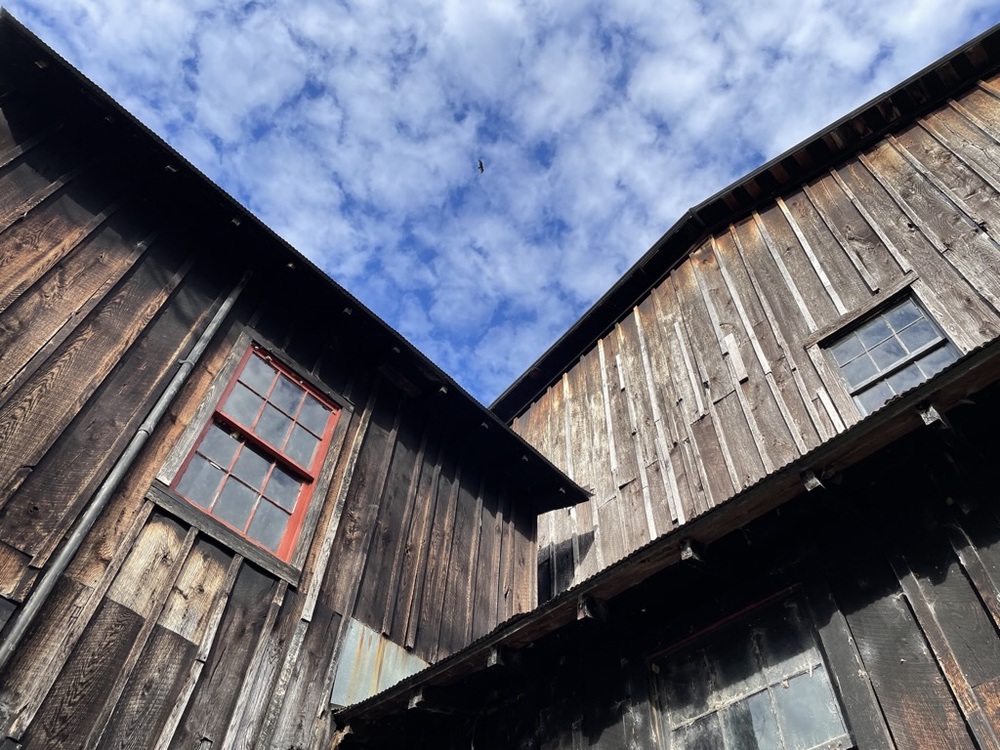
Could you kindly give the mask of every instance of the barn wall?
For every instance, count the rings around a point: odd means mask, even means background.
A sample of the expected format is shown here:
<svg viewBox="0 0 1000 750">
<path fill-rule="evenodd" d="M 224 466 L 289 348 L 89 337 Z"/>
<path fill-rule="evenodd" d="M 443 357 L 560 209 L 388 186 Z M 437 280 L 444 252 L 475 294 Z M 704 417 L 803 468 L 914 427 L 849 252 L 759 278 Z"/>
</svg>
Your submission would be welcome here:
<svg viewBox="0 0 1000 750">
<path fill-rule="evenodd" d="M 784 622 L 805 622 L 834 688 L 832 709 L 843 715 L 851 739 L 840 746 L 873 749 L 948 748 L 968 750 L 998 748 L 1000 664 L 1000 506 L 989 470 L 1000 453 L 995 427 L 1000 408 L 1000 390 L 995 386 L 949 413 L 949 429 L 923 427 L 816 489 L 702 549 L 698 558 L 677 564 L 603 604 L 600 615 L 563 627 L 509 658 L 505 669 L 442 687 L 429 699 L 428 709 L 359 717 L 357 743 L 346 737 L 341 749 L 397 747 L 401 737 L 429 737 L 425 747 L 442 747 L 441 738 L 455 737 L 448 747 L 475 748 L 669 750 L 672 746 L 664 715 L 664 691 L 711 694 L 713 687 L 729 686 L 748 676 L 741 661 L 733 660 L 727 630 L 768 611 L 775 630 L 753 630 L 762 657 L 776 663 L 791 652 Z M 715 650 L 719 661 L 708 659 L 679 676 L 666 666 L 666 658 L 703 645 Z M 757 746 L 724 733 L 688 739 L 684 747 L 735 748 Z"/>
<path fill-rule="evenodd" d="M 513 428 L 594 495 L 587 505 L 552 512 L 539 520 L 540 600 L 566 589 L 652 539 L 700 515 L 858 422 L 859 413 L 816 339 L 850 324 L 859 313 L 908 288 L 963 353 L 995 339 L 1000 329 L 1000 78 L 986 81 L 913 124 L 705 240 L 658 285 L 513 422 Z"/>
<path fill-rule="evenodd" d="M 248 267 L 255 274 L 61 579 L 31 631 L 0 677 L 0 734 L 28 747 L 101 747 L 318 746 L 332 732 L 329 699 L 344 624 L 352 617 L 429 663 L 448 655 L 534 603 L 535 521 L 531 492 L 511 483 L 505 466 L 472 448 L 478 437 L 440 417 L 455 399 L 399 364 L 399 349 L 376 350 L 375 337 L 325 284 L 283 260 L 277 243 L 240 225 L 216 196 L 183 180 L 160 152 L 121 131 L 97 104 L 77 100 L 74 85 L 49 81 L 50 69 L 33 64 L 38 50 L 21 50 L 5 35 L 0 69 L 0 627 L 27 600 L 69 531 L 188 352 Z M 329 484 L 301 570 L 290 578 L 264 569 L 171 511 L 156 483 L 213 393 L 238 343 L 250 334 L 272 342 L 287 362 L 346 399 L 345 430 L 329 471 Z"/>
</svg>

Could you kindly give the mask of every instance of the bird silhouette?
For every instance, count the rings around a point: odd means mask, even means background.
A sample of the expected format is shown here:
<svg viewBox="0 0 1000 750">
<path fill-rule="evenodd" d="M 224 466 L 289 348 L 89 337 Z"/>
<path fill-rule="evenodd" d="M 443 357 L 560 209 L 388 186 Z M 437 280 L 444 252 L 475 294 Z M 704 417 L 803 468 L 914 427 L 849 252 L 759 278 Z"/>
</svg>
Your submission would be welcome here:
<svg viewBox="0 0 1000 750">
<path fill-rule="evenodd" d="M 481 158 L 478 161 L 478 170 L 480 173 L 484 173 L 485 169 L 484 163 Z"/>
</svg>

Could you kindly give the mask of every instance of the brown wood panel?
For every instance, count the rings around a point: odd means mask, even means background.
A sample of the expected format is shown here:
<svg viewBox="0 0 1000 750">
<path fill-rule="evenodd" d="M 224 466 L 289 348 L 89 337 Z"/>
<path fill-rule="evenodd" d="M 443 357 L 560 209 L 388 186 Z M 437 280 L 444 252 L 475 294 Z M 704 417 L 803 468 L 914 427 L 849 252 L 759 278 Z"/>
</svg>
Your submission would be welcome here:
<svg viewBox="0 0 1000 750">
<path fill-rule="evenodd" d="M 721 270 L 717 252 L 713 252 L 710 259 L 698 254 L 691 257 L 696 269 L 723 345 L 735 343 L 735 351 L 726 354 L 730 369 L 735 372 L 738 368 L 734 360 L 745 370 L 746 378 L 735 386 L 745 414 L 753 430 L 765 471 L 769 472 L 798 457 L 799 451 L 796 439 L 789 427 L 789 419 L 778 402 L 780 391 L 772 389 L 745 324 L 741 304 L 734 299 Z M 712 250 L 717 250 L 721 243 L 716 243 Z M 728 234 L 722 239 L 729 240 Z"/>
<path fill-rule="evenodd" d="M 0 233 L 0 310 L 6 310 L 27 289 L 47 272 L 101 229 L 118 207 L 110 180 L 103 174 L 85 175 L 48 201 L 32 210 L 23 220 Z"/>
<path fill-rule="evenodd" d="M 832 176 L 828 175 L 819 178 L 805 187 L 805 191 L 812 204 L 845 253 L 857 259 L 857 265 L 873 279 L 878 288 L 890 286 L 902 275 L 903 270 L 875 231 L 850 200 Z"/>
<path fill-rule="evenodd" d="M 803 317 L 797 304 L 761 234 L 758 224 L 753 221 L 744 221 L 733 227 L 744 268 L 751 281 L 778 346 L 782 350 L 812 422 L 822 439 L 833 436 L 836 430 L 829 417 L 816 408 L 813 402 L 818 391 L 827 388 L 801 345 L 811 333 L 811 327 Z M 840 417 L 849 425 L 857 421 L 857 415 L 840 413 Z"/>
<path fill-rule="evenodd" d="M 29 567 L 31 560 L 29 555 L 0 542 L 0 596 L 19 602 L 23 600 L 20 593 L 26 585 L 30 586 L 35 576 Z"/>
<path fill-rule="evenodd" d="M 995 309 L 1000 307 L 1000 265 L 996 244 L 983 235 L 975 220 L 961 212 L 959 208 L 938 192 L 898 151 L 884 143 L 862 158 L 864 162 L 907 215 L 910 221 L 959 272 Z"/>
<path fill-rule="evenodd" d="M 413 648 L 415 654 L 429 663 L 434 660 L 437 650 L 444 597 L 447 585 L 460 475 L 460 471 L 454 444 L 447 439 L 442 450 L 443 455 L 429 545 L 429 551 L 421 590 L 419 619 L 416 628 L 407 635 L 406 647 Z"/>
<path fill-rule="evenodd" d="M 805 191 L 797 191 L 786 197 L 779 205 L 802 247 L 811 254 L 813 262 L 824 274 L 831 287 L 828 291 L 839 298 L 845 312 L 861 306 L 870 300 L 872 292 L 861 272 L 867 270 L 862 264 L 861 271 L 857 267 L 810 200 Z"/>
<path fill-rule="evenodd" d="M 36 565 L 48 557 L 145 417 L 153 400 L 176 370 L 176 364 L 194 343 L 219 292 L 217 285 L 194 272 L 180 286 L 86 404 L 0 512 L 0 520 L 5 526 L 5 532 L 18 538 L 24 551 L 37 557 Z"/>
<path fill-rule="evenodd" d="M 273 579 L 250 565 L 244 565 L 239 573 L 203 671 L 171 744 L 172 749 L 196 747 L 204 740 L 221 745 L 253 654 L 252 647 L 260 633 L 276 584 Z"/>
<path fill-rule="evenodd" d="M 197 649 L 193 643 L 168 629 L 156 626 L 114 709 L 104 733 L 95 747 L 120 750 L 130 749 L 141 750 L 152 747 L 169 715 L 182 687 L 185 675 L 195 657 Z"/>
<path fill-rule="evenodd" d="M 19 736 L 34 714 L 63 663 L 48 668 L 50 658 L 63 640 L 66 620 L 79 611 L 79 601 L 86 599 L 91 590 L 64 576 L 59 578 L 52 593 L 43 606 L 35 625 L 29 632 L 0 677 L 0 730 L 6 735 Z"/>
<path fill-rule="evenodd" d="M 327 608 L 323 601 L 318 601 L 315 613 L 306 635 L 294 672 L 273 730 L 271 742 L 271 747 L 318 747 L 317 734 L 322 725 L 330 722 L 328 708 L 330 689 L 324 678 L 329 671 L 333 648 L 341 622 L 341 615 Z"/>
<path fill-rule="evenodd" d="M 953 108 L 944 108 L 927 115 L 920 123 L 923 128 L 987 182 L 996 190 L 1000 184 L 1000 145 L 972 121 Z"/>
<path fill-rule="evenodd" d="M 0 360 L 0 401 L 17 388 L 41 363 L 50 351 L 64 340 L 134 263 L 143 249 L 137 241 L 142 230 L 140 225 L 123 226 L 118 221 L 116 226 L 107 224 L 98 230 L 89 242 L 59 262 L 0 315 L 0 348 L 5 354 Z"/>
<path fill-rule="evenodd" d="M 16 215 L 22 215 L 52 184 L 79 165 L 81 154 L 71 132 L 64 130 L 58 137 L 49 141 L 41 148 L 33 149 L 24 153 L 0 170 L 0 227 L 8 227 Z"/>
<path fill-rule="evenodd" d="M 353 613 L 357 592 L 362 576 L 372 531 L 376 520 L 385 480 L 392 454 L 398 422 L 400 394 L 386 384 L 381 382 L 367 432 L 361 450 L 337 533 L 334 551 L 338 564 L 334 575 L 328 577 L 329 585 L 334 594 L 331 607 L 340 612 Z"/>
<path fill-rule="evenodd" d="M 976 747 L 913 617 L 888 579 L 880 573 L 875 560 L 866 560 L 863 570 L 847 566 L 842 573 L 844 578 L 835 589 L 896 744 L 900 747 L 971 748 Z M 849 590 L 858 585 L 859 590 Z"/>
<path fill-rule="evenodd" d="M 881 230 L 892 242 L 909 266 L 918 270 L 925 294 L 920 295 L 920 300 L 953 341 L 965 351 L 996 337 L 1000 329 L 997 325 L 995 312 L 975 292 L 952 265 L 948 263 L 902 211 L 885 189 L 864 166 L 858 163 L 851 163 L 839 171 L 840 177 L 864 205 Z"/>
<path fill-rule="evenodd" d="M 101 604 L 65 666 L 61 669 L 56 681 L 21 741 L 28 747 L 51 748 L 80 748 L 82 740 L 92 729 L 125 662 L 142 625 L 142 617 L 133 610 L 106 598 Z"/>
<path fill-rule="evenodd" d="M 390 599 L 395 599 L 395 592 L 390 585 L 395 577 L 394 565 L 397 547 L 404 541 L 406 529 L 401 527 L 408 506 L 413 500 L 411 493 L 419 470 L 418 456 L 420 452 L 424 425 L 419 416 L 411 409 L 404 407 L 399 423 L 381 497 L 372 499 L 379 505 L 368 549 L 364 553 L 363 572 L 354 609 L 353 616 L 378 631 L 382 629 L 383 615 Z"/>
<path fill-rule="evenodd" d="M 677 497 L 674 508 L 679 524 L 711 506 L 706 494 L 706 484 L 697 461 L 690 424 L 701 413 L 688 373 L 682 341 L 677 335 L 679 327 L 679 312 L 672 286 L 664 283 L 652 292 L 650 297 L 638 306 L 647 338 L 655 392 L 659 400 L 663 421 L 664 441 L 668 442 L 667 453 L 674 474 L 673 483 L 667 485 L 671 492 L 676 484 Z"/>
<path fill-rule="evenodd" d="M 514 541 L 513 559 L 514 581 L 512 600 L 512 615 L 521 614 L 529 611 L 538 605 L 536 589 L 528 572 L 537 569 L 537 540 L 535 536 L 536 524 L 534 514 L 514 498 L 512 503 L 513 507 Z"/>
<path fill-rule="evenodd" d="M 35 464 L 116 364 L 122 355 L 146 327 L 182 278 L 183 272 L 175 270 L 177 258 L 165 259 L 157 255 L 138 266 L 116 290 L 52 356 L 49 365 L 26 383 L 0 410 L 0 495 L 0 500 L 5 502 Z"/>
<path fill-rule="evenodd" d="M 397 594 L 386 613 L 386 619 L 391 625 L 383 628 L 394 642 L 400 644 L 406 643 L 406 635 L 411 618 L 415 620 L 419 615 L 419 585 L 422 581 L 429 553 L 431 526 L 437 500 L 437 490 L 441 468 L 441 452 L 443 437 L 439 427 L 432 423 L 427 426 L 427 434 L 420 473 L 413 500 L 409 526 L 398 564 L 399 570 Z"/>
<path fill-rule="evenodd" d="M 488 474 L 484 479 L 481 497 L 479 527 L 479 547 L 472 579 L 472 590 L 469 597 L 473 599 L 473 607 L 470 634 L 470 642 L 488 633 L 497 623 L 496 616 L 497 578 L 499 570 L 500 544 L 502 531 L 501 524 L 502 518 L 496 477 Z"/>
<path fill-rule="evenodd" d="M 200 644 L 209 625 L 214 602 L 221 596 L 227 593 L 224 587 L 227 579 L 227 572 L 233 555 L 208 539 L 199 539 L 185 561 L 179 576 L 171 588 L 159 620 L 159 625 L 172 631 L 193 644 Z"/>
<path fill-rule="evenodd" d="M 454 528 L 446 588 L 443 600 L 438 600 L 442 610 L 441 629 L 436 660 L 453 653 L 469 643 L 472 625 L 472 591 L 479 547 L 482 482 L 479 471 L 470 466 L 464 466 L 460 479 Z"/>
</svg>

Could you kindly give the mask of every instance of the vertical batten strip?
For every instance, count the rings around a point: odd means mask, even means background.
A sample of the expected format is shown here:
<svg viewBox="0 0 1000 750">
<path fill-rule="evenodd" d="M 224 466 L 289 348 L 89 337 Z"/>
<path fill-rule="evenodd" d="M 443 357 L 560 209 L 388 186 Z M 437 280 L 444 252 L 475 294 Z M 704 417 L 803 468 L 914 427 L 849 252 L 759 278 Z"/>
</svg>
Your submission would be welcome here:
<svg viewBox="0 0 1000 750">
<path fill-rule="evenodd" d="M 880 286 L 878 281 L 852 246 L 851 243 L 843 233 L 840 226 L 829 218 L 825 210 L 821 209 L 821 202 L 816 199 L 812 188 L 808 185 L 803 185 L 803 193 L 824 224 L 838 243 L 843 251 L 866 284 L 870 292 L 875 295 L 879 290 Z"/>
<path fill-rule="evenodd" d="M 767 250 L 778 269 L 780 274 L 797 305 L 802 316 L 811 331 L 817 330 L 818 326 L 792 276 L 758 212 L 754 211 L 752 216 Z"/>
<path fill-rule="evenodd" d="M 687 519 L 681 504 L 679 488 L 667 445 L 662 412 L 653 379 L 653 372 L 644 329 L 638 307 L 632 310 L 637 328 L 644 379 L 650 400 L 656 437 L 657 457 L 661 471 L 666 480 L 666 499 L 670 512 L 671 519 L 678 524 L 684 524 Z M 656 539 L 657 531 L 648 490 L 644 494 L 650 539 Z M 640 472 L 645 471 L 640 461 Z"/>
<path fill-rule="evenodd" d="M 912 265 L 907 257 L 886 234 L 877 220 L 858 198 L 836 170 L 830 170 L 830 174 L 838 186 L 886 248 L 904 273 L 912 272 Z"/>
<path fill-rule="evenodd" d="M 842 315 L 848 312 L 847 308 L 807 238 L 804 234 L 782 198 L 778 197 L 776 201 L 778 206 L 807 257 L 811 265 L 833 302 L 838 313 Z"/>
</svg>

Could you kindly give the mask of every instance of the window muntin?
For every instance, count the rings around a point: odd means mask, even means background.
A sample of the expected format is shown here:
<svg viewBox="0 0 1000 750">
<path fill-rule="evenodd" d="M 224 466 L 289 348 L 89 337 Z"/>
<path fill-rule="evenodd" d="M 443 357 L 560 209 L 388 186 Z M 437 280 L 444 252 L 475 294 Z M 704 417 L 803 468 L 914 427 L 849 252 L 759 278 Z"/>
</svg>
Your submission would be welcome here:
<svg viewBox="0 0 1000 750">
<path fill-rule="evenodd" d="M 341 409 L 256 345 L 246 352 L 201 435 L 171 484 L 177 493 L 231 529 L 285 561 L 290 558 Z"/>
<path fill-rule="evenodd" d="M 863 415 L 871 413 L 894 396 L 922 383 L 958 358 L 959 352 L 915 301 L 907 298 L 867 321 L 828 347 L 847 384 L 855 403 Z"/>
<path fill-rule="evenodd" d="M 814 748 L 850 747 L 851 741 L 811 628 L 802 618 L 794 600 L 769 607 L 745 619 L 714 630 L 709 640 L 653 660 L 665 746 L 675 750 L 703 750 L 754 748 L 762 750 L 810 750 Z"/>
</svg>

